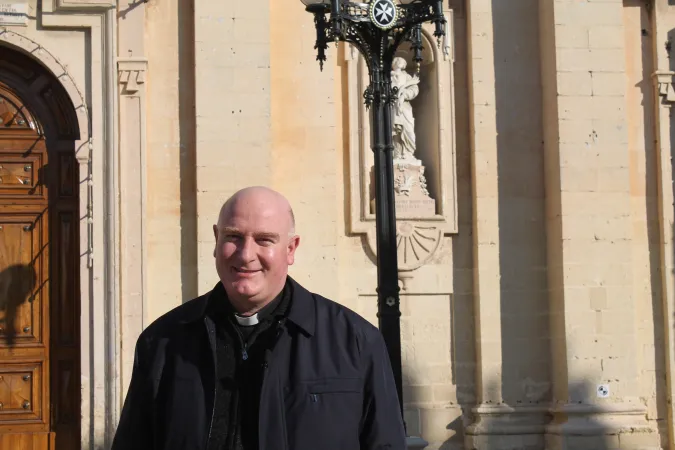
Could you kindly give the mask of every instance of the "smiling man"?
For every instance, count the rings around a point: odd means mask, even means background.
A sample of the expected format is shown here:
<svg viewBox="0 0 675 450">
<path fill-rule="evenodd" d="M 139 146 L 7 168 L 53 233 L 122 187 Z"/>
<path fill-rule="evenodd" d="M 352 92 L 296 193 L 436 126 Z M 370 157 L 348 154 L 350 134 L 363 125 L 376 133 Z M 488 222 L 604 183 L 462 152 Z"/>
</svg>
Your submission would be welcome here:
<svg viewBox="0 0 675 450">
<path fill-rule="evenodd" d="M 405 448 L 405 435 L 394 382 L 385 346 L 378 330 L 351 310 L 306 290 L 288 275 L 288 267 L 293 264 L 300 239 L 295 232 L 295 222 L 290 203 L 280 194 L 265 187 L 250 187 L 237 192 L 222 207 L 214 229 L 216 266 L 220 281 L 213 290 L 173 310 L 150 325 L 138 339 L 132 378 L 112 450 L 401 450 Z"/>
</svg>

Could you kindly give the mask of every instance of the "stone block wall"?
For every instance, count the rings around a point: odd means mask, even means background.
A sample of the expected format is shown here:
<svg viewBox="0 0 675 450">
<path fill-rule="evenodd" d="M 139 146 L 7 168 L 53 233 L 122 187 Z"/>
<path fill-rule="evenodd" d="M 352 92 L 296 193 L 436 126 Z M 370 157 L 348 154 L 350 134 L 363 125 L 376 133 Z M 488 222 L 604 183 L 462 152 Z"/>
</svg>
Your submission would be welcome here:
<svg viewBox="0 0 675 450">
<path fill-rule="evenodd" d="M 433 449 L 665 448 L 672 415 L 667 402 L 672 361 L 666 316 L 674 311 L 668 296 L 671 272 L 664 273 L 673 220 L 669 219 L 663 131 L 670 125 L 651 77 L 667 61 L 659 42 L 665 42 L 669 24 L 666 4 L 651 9 L 636 0 L 512 0 L 449 1 L 454 15 L 454 98 L 458 232 L 444 237 L 437 258 L 415 272 L 402 295 L 402 331 L 406 417 L 409 431 L 425 438 Z M 212 225 L 225 198 L 244 185 L 263 184 L 282 191 L 294 206 L 301 244 L 291 275 L 307 287 L 335 299 L 376 323 L 376 270 L 364 237 L 349 235 L 350 183 L 349 172 L 350 112 L 345 47 L 330 46 L 323 73 L 315 62 L 313 21 L 299 2 L 244 0 L 219 3 L 179 1 L 149 4 L 147 25 L 149 68 L 148 97 L 148 321 L 215 284 Z M 609 386 L 609 398 L 597 397 L 598 386 Z M 191 16 L 194 30 L 184 29 Z"/>
</svg>

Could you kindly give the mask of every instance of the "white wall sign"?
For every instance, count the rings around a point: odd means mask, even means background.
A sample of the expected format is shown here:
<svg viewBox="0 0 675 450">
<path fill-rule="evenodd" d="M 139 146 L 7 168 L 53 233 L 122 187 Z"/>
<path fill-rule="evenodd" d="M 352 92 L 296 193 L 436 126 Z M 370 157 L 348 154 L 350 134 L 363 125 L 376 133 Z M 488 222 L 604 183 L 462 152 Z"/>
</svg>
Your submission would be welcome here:
<svg viewBox="0 0 675 450">
<path fill-rule="evenodd" d="M 24 26 L 27 25 L 28 15 L 28 3 L 0 3 L 0 25 L 20 25 Z"/>
</svg>

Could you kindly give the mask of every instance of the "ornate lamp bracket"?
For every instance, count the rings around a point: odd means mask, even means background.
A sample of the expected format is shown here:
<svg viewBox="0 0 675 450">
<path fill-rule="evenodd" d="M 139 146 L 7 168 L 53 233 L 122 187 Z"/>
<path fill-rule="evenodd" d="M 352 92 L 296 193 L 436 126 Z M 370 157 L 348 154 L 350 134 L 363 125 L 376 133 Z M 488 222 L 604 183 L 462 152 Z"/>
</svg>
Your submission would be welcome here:
<svg viewBox="0 0 675 450">
<path fill-rule="evenodd" d="M 339 1 L 328 4 L 313 4 L 307 7 L 308 12 L 313 13 L 317 35 L 315 46 L 321 70 L 326 59 L 325 53 L 329 42 L 345 41 L 352 44 L 363 56 L 370 74 L 370 84 L 364 92 L 364 101 L 368 108 L 376 102 L 389 103 L 395 94 L 385 80 L 384 73 L 390 71 L 393 59 L 399 46 L 405 41 L 409 41 L 414 51 L 414 60 L 418 65 L 422 60 L 423 47 L 421 27 L 424 22 L 432 22 L 436 25 L 434 33 L 440 49 L 446 30 L 446 21 L 443 11 L 442 1 L 416 1 L 406 4 L 397 4 L 392 0 L 373 0 L 368 3 Z"/>
</svg>

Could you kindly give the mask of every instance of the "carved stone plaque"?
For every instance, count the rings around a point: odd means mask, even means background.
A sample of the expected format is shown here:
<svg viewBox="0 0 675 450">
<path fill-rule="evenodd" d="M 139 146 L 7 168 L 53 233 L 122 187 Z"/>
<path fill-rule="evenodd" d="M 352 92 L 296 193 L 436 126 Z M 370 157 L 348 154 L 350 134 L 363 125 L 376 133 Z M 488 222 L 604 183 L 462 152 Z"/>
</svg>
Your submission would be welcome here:
<svg viewBox="0 0 675 450">
<path fill-rule="evenodd" d="M 421 197 L 419 198 L 397 197 L 395 202 L 396 204 L 396 214 L 398 218 L 417 217 L 424 216 L 433 217 L 435 212 L 435 200 L 428 198 Z"/>
</svg>

